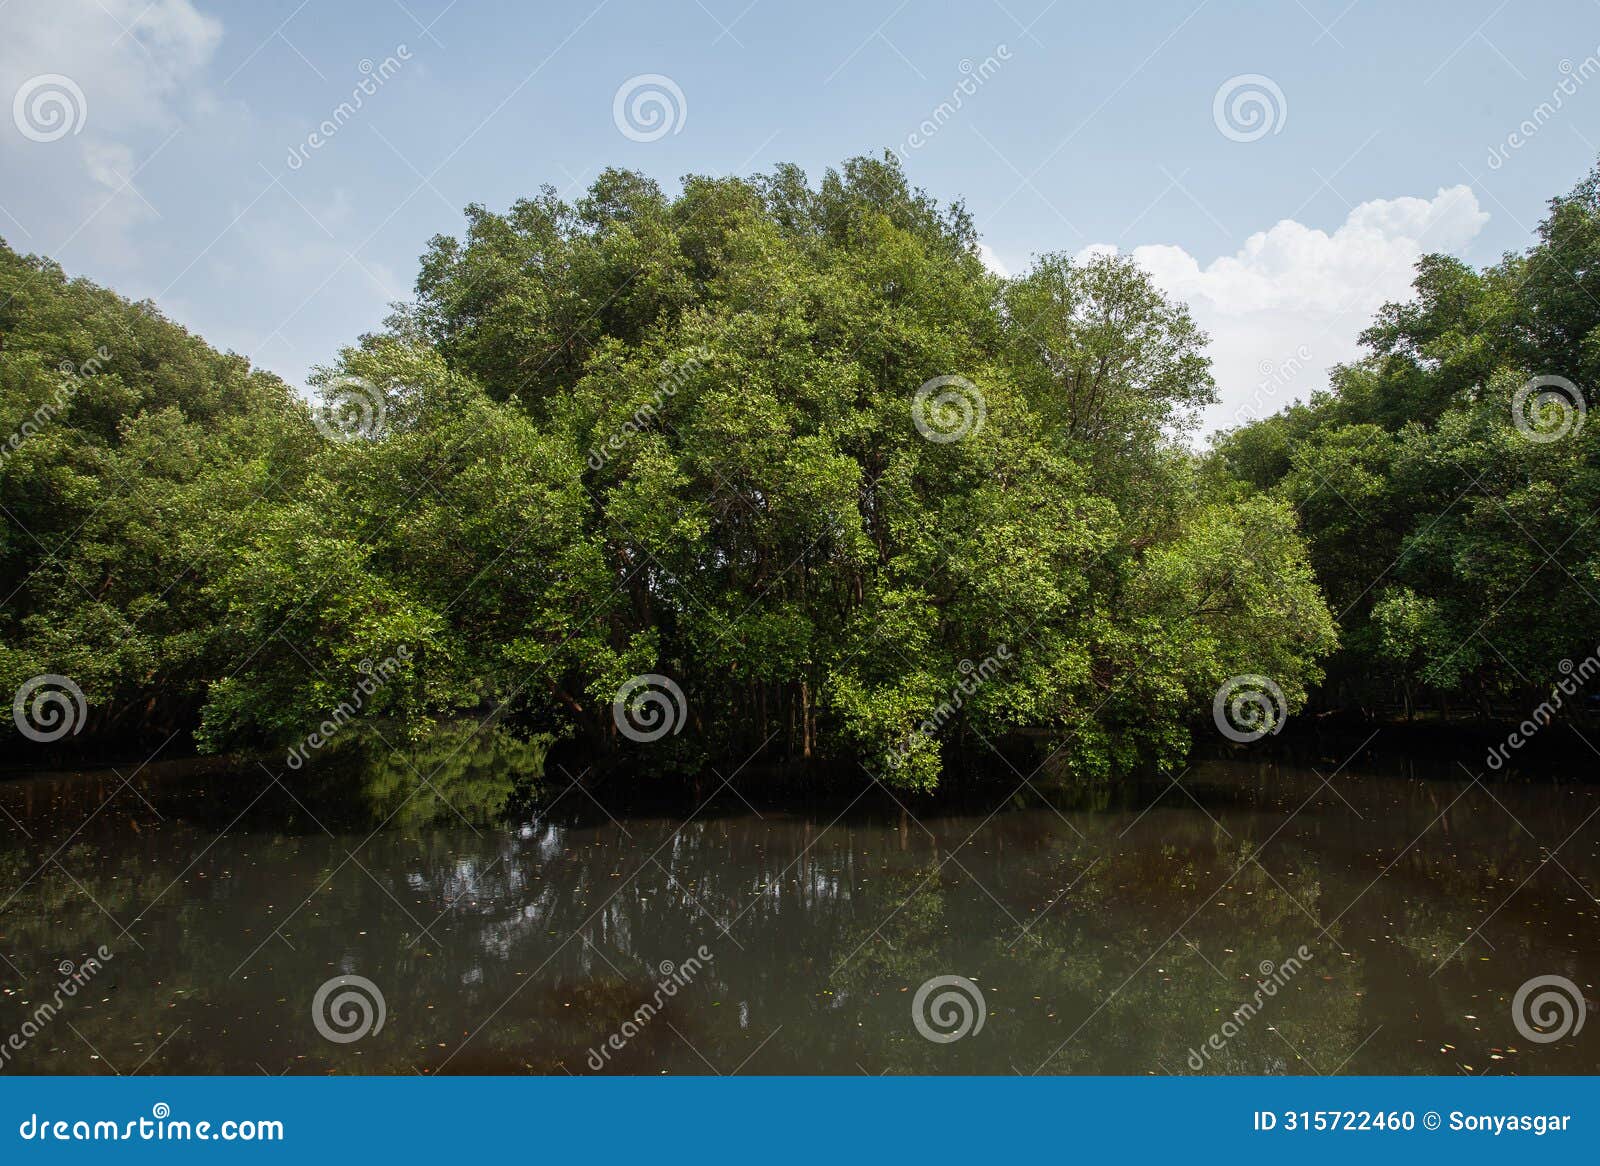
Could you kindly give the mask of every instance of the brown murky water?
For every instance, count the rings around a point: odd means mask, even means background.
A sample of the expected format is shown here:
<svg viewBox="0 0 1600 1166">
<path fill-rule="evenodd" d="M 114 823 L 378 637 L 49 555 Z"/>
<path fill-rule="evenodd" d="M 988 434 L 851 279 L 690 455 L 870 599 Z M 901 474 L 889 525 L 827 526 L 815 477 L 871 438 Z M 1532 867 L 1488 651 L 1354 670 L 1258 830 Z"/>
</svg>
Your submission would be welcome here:
<svg viewBox="0 0 1600 1166">
<path fill-rule="evenodd" d="M 1199 763 L 1176 784 L 1096 794 L 991 795 L 972 810 L 901 809 L 877 790 L 813 811 L 751 806 L 729 789 L 696 812 L 629 814 L 576 787 L 519 800 L 509 767 L 485 755 L 420 784 L 408 764 L 357 781 L 302 778 L 276 785 L 261 767 L 150 766 L 127 783 L 115 772 L 19 777 L 3 782 L 0 1038 L 24 1034 L 0 1067 L 6 1073 L 562 1072 L 685 1073 L 1593 1073 L 1600 1069 L 1600 1021 L 1549 1042 L 1530 1040 L 1514 1024 L 1513 996 L 1532 977 L 1562 976 L 1578 985 L 1575 1014 L 1594 1007 L 1600 964 L 1600 788 L 1574 783 L 1472 785 L 1466 778 L 1347 768 L 1331 780 L 1279 764 Z M 919 987 L 944 975 L 972 982 L 929 991 L 923 1027 L 952 1041 L 927 1040 L 912 1015 Z"/>
</svg>

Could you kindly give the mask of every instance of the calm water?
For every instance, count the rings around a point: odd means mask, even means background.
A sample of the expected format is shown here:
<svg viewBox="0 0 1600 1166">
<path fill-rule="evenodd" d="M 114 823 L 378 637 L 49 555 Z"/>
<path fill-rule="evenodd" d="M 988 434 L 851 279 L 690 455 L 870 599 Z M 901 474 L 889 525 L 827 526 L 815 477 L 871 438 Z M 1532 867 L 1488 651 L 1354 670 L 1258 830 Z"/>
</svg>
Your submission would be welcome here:
<svg viewBox="0 0 1600 1166">
<path fill-rule="evenodd" d="M 1592 1073 L 1600 1070 L 1600 1020 L 1552 1044 L 1529 1041 L 1513 1026 L 1512 996 L 1531 977 L 1558 974 L 1576 982 L 1593 1010 L 1600 959 L 1600 788 L 1578 784 L 1470 786 L 1466 778 L 1346 769 L 1327 785 L 1307 768 L 1204 762 L 1170 784 L 1095 796 L 978 796 L 972 810 L 901 809 L 877 791 L 811 810 L 774 808 L 726 789 L 704 806 L 632 815 L 560 780 L 536 797 L 515 794 L 518 762 L 488 752 L 461 759 L 420 790 L 410 762 L 353 780 L 325 775 L 276 786 L 261 767 L 151 766 L 127 783 L 115 771 L 23 777 L 1 782 L 5 908 L 0 913 L 0 1043 L 55 993 L 63 972 L 102 945 L 112 954 L 2 1068 L 9 1073 L 590 1073 L 1012 1073 L 1258 1073 Z M 918 987 L 938 976 L 966 976 L 982 995 L 983 1027 L 947 1044 L 924 1039 L 911 1015 Z M 326 1039 L 312 1019 L 318 988 L 339 975 L 365 976 L 383 997 L 383 1027 L 347 1044 Z M 1227 1035 L 1222 1024 L 1252 1000 L 1261 1007 Z"/>
</svg>

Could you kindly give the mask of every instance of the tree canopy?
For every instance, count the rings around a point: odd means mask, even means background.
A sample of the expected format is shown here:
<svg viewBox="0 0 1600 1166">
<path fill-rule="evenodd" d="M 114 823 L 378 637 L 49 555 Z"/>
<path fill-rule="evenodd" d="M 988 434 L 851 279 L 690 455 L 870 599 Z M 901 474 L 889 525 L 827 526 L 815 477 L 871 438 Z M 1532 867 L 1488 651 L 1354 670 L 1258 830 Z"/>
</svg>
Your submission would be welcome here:
<svg viewBox="0 0 1600 1166">
<path fill-rule="evenodd" d="M 1452 699 L 1492 715 L 1494 698 L 1516 694 L 1518 708 L 1559 682 L 1600 643 L 1600 429 L 1586 421 L 1588 393 L 1600 377 L 1600 171 L 1553 201 L 1532 246 L 1480 271 L 1448 256 L 1429 255 L 1418 263 L 1413 300 L 1386 306 L 1363 336 L 1364 357 L 1333 370 L 1331 391 L 1219 439 L 1216 466 L 1228 478 L 1292 505 L 1307 537 L 1317 578 L 1342 627 L 1342 648 L 1329 664 L 1328 706 Z"/>
<path fill-rule="evenodd" d="M 950 748 L 1037 736 L 1070 772 L 1095 778 L 1182 756 L 1191 723 L 1230 675 L 1269 675 L 1297 707 L 1334 643 L 1334 625 L 1296 528 L 1295 499 L 1265 479 L 1255 491 L 1189 452 L 1196 408 L 1214 398 L 1203 333 L 1128 257 L 1047 255 L 1009 281 L 984 269 L 970 216 L 913 188 L 888 156 L 854 159 L 813 185 L 793 166 L 753 179 L 689 177 L 674 197 L 640 174 L 609 170 L 570 206 L 548 189 L 499 213 L 471 206 L 464 238 L 435 238 L 421 261 L 415 299 L 322 372 L 320 411 L 238 357 L 219 355 L 159 316 L 35 260 L 0 251 L 0 423 L 16 429 L 62 391 L 62 361 L 74 365 L 66 401 L 0 465 L 6 532 L 0 548 L 0 680 L 12 689 L 39 672 L 74 676 L 103 722 L 141 733 L 191 730 L 205 749 L 277 747 L 304 737 L 337 710 L 413 734 L 455 716 L 496 717 L 601 749 L 631 745 L 626 694 L 639 677 L 673 691 L 672 730 L 633 750 L 643 764 L 688 769 L 754 755 L 856 761 L 893 784 L 930 789 Z"/>
</svg>

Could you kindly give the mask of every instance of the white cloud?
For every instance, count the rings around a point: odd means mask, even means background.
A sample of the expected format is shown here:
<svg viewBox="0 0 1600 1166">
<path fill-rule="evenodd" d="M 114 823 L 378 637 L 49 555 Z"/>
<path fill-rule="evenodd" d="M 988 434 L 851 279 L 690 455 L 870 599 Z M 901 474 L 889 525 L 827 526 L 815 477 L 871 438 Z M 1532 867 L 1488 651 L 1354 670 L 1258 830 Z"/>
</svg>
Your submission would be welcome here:
<svg viewBox="0 0 1600 1166">
<path fill-rule="evenodd" d="M 993 249 L 987 244 L 979 242 L 978 247 L 979 256 L 985 267 L 993 274 L 1002 278 L 1010 278 L 1011 272 Z"/>
<path fill-rule="evenodd" d="M 23 194 L 12 212 L 24 237 L 11 240 L 25 249 L 55 252 L 70 238 L 80 249 L 120 264 L 133 261 L 128 228 L 155 215 L 129 180 L 141 159 L 188 117 L 215 107 L 202 76 L 222 37 L 222 25 L 184 0 L 10 0 L 0 12 L 0 171 L 30 174 L 33 197 Z M 49 141 L 30 140 L 16 123 L 12 104 L 20 88 L 44 73 L 68 77 L 81 95 L 81 104 L 57 105 L 50 113 L 71 119 L 72 131 Z"/>
<path fill-rule="evenodd" d="M 129 129 L 170 125 L 179 105 L 200 98 L 193 86 L 194 75 L 207 65 L 222 36 L 221 23 L 198 12 L 188 0 L 158 0 L 148 5 L 141 0 L 11 0 L 0 19 L 0 83 L 8 100 L 24 80 L 41 73 L 59 73 L 73 78 L 87 97 L 86 131 L 95 129 L 112 136 Z"/>
<path fill-rule="evenodd" d="M 1137 246 L 1131 253 L 1168 295 L 1187 303 L 1196 320 L 1207 331 L 1221 403 L 1208 411 L 1201 428 L 1204 433 L 1267 415 L 1327 384 L 1326 368 L 1359 355 L 1358 336 L 1384 302 L 1408 299 L 1415 261 L 1429 252 L 1460 253 L 1488 221 L 1469 186 L 1440 189 L 1434 198 L 1375 199 L 1357 206 L 1332 234 L 1288 219 L 1250 236 L 1235 254 L 1219 257 L 1205 266 L 1182 247 L 1165 244 Z M 1116 250 L 1108 245 L 1093 245 L 1079 254 Z"/>
</svg>

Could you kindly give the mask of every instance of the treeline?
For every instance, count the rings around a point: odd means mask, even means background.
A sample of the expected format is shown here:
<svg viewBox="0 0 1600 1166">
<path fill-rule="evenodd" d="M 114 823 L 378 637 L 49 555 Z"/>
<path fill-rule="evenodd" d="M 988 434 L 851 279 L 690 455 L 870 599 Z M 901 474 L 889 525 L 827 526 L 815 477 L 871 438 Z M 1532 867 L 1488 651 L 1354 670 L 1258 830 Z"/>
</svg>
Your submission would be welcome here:
<svg viewBox="0 0 1600 1166">
<path fill-rule="evenodd" d="M 1533 245 L 1480 272 L 1447 256 L 1429 255 L 1418 264 L 1413 301 L 1386 306 L 1362 337 L 1366 355 L 1333 371 L 1331 391 L 1218 439 L 1213 472 L 1294 507 L 1320 584 L 1340 627 L 1340 647 L 1327 662 L 1327 681 L 1314 698 L 1316 707 L 1520 720 L 1548 699 L 1556 716 L 1568 716 L 1594 700 L 1600 648 L 1600 421 L 1586 417 L 1588 395 L 1600 381 L 1600 176 L 1599 170 L 1567 195 L 1553 199 Z"/>
<path fill-rule="evenodd" d="M 1287 497 L 1246 489 L 1188 451 L 1196 410 L 1214 397 L 1202 333 L 1125 258 L 1043 256 L 1024 277 L 1003 281 L 984 270 L 969 216 L 912 188 L 888 158 L 852 160 L 814 185 L 792 166 L 752 180 L 689 177 L 675 198 L 641 175 L 611 170 L 570 206 L 548 189 L 500 214 L 472 206 L 464 239 L 436 238 L 423 258 L 414 301 L 320 376 L 326 407 L 312 411 L 275 378 L 47 262 L 0 250 L 0 426 L 11 435 L 0 464 L 0 684 L 9 695 L 40 675 L 67 677 L 84 693 L 88 733 L 154 742 L 189 733 L 202 749 L 321 748 L 358 720 L 417 735 L 443 719 L 491 716 L 601 751 L 624 745 L 649 767 L 735 766 L 752 755 L 858 762 L 899 785 L 931 787 L 949 747 L 1036 737 L 1071 772 L 1095 777 L 1177 759 L 1228 677 L 1268 676 L 1296 709 L 1335 638 Z M 11 733 L 6 754 L 20 764 L 54 746 Z"/>
<path fill-rule="evenodd" d="M 1214 398 L 1203 333 L 1128 260 L 1047 255 L 1013 281 L 988 274 L 967 214 L 909 187 L 892 159 L 857 158 L 813 185 L 789 165 L 757 179 L 688 178 L 676 198 L 638 174 L 608 171 L 572 206 L 547 190 L 501 214 L 470 207 L 466 238 L 436 238 L 422 260 L 415 299 L 318 376 L 323 407 L 139 305 L 0 246 L 0 686 L 17 700 L 5 733 L 7 759 L 28 766 L 82 741 L 284 750 L 302 762 L 361 720 L 420 737 L 439 721 L 490 717 L 658 768 L 693 768 L 752 756 L 858 762 L 891 782 L 930 788 L 949 749 L 1033 738 L 1071 773 L 1099 777 L 1178 759 L 1232 677 L 1267 677 L 1283 694 L 1268 721 L 1300 708 L 1520 717 L 1558 688 L 1562 716 L 1584 706 L 1600 640 L 1600 476 L 1585 395 L 1600 373 L 1600 177 L 1553 201 L 1533 246 L 1482 271 L 1438 255 L 1420 261 L 1413 301 L 1386 306 L 1328 392 L 1189 451 L 1196 410 Z M 83 700 L 34 705 L 62 677 Z M 37 715 L 68 719 L 70 733 L 26 733 Z"/>
<path fill-rule="evenodd" d="M 1215 394 L 1200 330 L 1126 258 L 1045 256 L 1015 280 L 985 271 L 969 216 L 910 187 L 892 160 L 854 159 L 813 185 L 791 166 L 752 180 L 689 178 L 674 198 L 640 175 L 611 170 L 570 206 L 548 190 L 499 214 L 472 206 L 464 238 L 435 238 L 422 260 L 415 299 L 318 376 L 325 404 L 313 410 L 275 377 L 213 350 L 157 312 L 0 247 L 0 691 L 17 699 L 5 733 L 7 760 L 34 765 L 82 742 L 279 750 L 303 763 L 362 721 L 417 738 L 445 720 L 491 718 L 656 769 L 735 765 L 751 756 L 859 762 L 892 783 L 930 788 L 952 748 L 1031 740 L 1070 773 L 1096 778 L 1179 759 L 1233 677 L 1264 677 L 1279 689 L 1257 730 L 1300 708 L 1521 717 L 1559 687 L 1561 716 L 1582 707 L 1600 662 L 1600 424 L 1586 424 L 1586 391 L 1600 375 L 1600 177 L 1553 201 L 1533 246 L 1481 272 L 1441 255 L 1420 261 L 1414 300 L 1385 307 L 1327 393 L 1191 451 L 1192 424 Z M 83 699 L 36 705 L 63 678 Z M 57 713 L 72 731 L 24 732 Z"/>
</svg>

